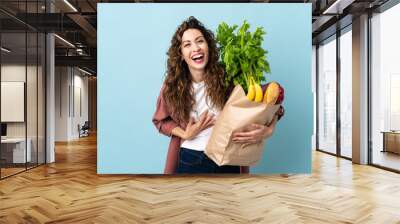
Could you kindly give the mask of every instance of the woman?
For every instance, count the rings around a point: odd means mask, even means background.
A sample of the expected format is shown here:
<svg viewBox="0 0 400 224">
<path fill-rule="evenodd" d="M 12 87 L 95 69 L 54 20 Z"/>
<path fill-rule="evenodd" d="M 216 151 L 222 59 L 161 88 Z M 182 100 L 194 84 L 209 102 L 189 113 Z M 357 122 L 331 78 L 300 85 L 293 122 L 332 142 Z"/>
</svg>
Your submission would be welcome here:
<svg viewBox="0 0 400 224">
<path fill-rule="evenodd" d="M 171 41 L 171 45 L 168 51 L 167 74 L 157 102 L 157 108 L 153 118 L 153 122 L 160 132 L 171 137 L 164 173 L 248 173 L 248 167 L 230 166 L 218 166 L 203 153 L 212 131 L 212 127 L 216 118 L 222 109 L 233 87 L 224 87 L 224 71 L 222 66 L 218 63 L 219 55 L 214 36 L 212 32 L 204 27 L 196 18 L 190 17 L 179 26 Z M 234 133 L 232 141 L 239 143 L 255 143 L 271 136 L 279 116 L 276 116 L 272 123 L 268 126 L 253 124 L 243 132 Z M 284 111 L 280 110 L 282 116 Z"/>
</svg>

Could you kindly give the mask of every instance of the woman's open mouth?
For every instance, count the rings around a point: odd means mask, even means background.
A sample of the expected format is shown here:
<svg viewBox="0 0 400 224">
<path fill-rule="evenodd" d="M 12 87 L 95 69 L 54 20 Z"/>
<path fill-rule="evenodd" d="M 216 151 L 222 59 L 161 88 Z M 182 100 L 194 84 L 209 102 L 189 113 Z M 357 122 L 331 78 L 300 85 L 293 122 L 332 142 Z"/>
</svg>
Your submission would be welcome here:
<svg viewBox="0 0 400 224">
<path fill-rule="evenodd" d="M 202 64 L 204 61 L 204 54 L 200 53 L 201 54 L 197 54 L 193 56 L 192 57 L 191 59 L 197 64 Z"/>
</svg>

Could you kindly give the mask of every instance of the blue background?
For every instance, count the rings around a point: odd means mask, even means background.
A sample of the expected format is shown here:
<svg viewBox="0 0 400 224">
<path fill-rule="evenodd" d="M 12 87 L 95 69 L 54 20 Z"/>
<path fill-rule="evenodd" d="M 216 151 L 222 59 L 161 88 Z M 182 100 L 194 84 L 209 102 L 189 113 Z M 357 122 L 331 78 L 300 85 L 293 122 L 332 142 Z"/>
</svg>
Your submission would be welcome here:
<svg viewBox="0 0 400 224">
<path fill-rule="evenodd" d="M 284 105 L 286 113 L 283 119 L 279 122 L 272 138 L 267 141 L 262 161 L 255 167 L 251 167 L 251 173 L 311 173 L 311 139 L 313 124 L 313 99 L 311 89 L 311 4 L 277 4 L 255 3 L 231 4 L 174 4 L 136 3 L 134 4 L 98 4 L 98 170 L 98 174 L 146 174 L 163 173 L 169 138 L 158 133 L 151 120 L 154 113 L 158 94 L 166 71 L 166 55 L 172 36 L 179 25 L 190 16 L 194 16 L 215 33 L 218 24 L 224 21 L 230 25 L 235 24 L 241 25 L 245 19 L 250 23 L 252 32 L 258 26 L 263 26 L 266 32 L 264 48 L 268 50 L 268 58 L 271 68 L 271 74 L 266 75 L 267 81 L 276 80 L 285 88 L 285 98 Z"/>
</svg>

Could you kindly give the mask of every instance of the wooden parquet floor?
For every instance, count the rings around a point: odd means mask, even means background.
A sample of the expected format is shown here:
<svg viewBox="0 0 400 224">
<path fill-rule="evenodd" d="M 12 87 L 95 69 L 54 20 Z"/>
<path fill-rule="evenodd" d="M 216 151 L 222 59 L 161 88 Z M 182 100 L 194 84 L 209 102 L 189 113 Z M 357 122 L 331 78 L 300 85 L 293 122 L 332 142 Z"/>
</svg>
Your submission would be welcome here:
<svg viewBox="0 0 400 224">
<path fill-rule="evenodd" d="M 308 223 L 368 223 L 375 224 L 400 223 L 400 175 L 368 166 L 353 165 L 351 162 L 318 152 L 313 153 L 313 173 L 309 175 L 283 175 L 261 176 L 252 175 L 208 176 L 188 176 L 184 177 L 170 176 L 96 175 L 96 137 L 90 137 L 77 141 L 56 145 L 56 163 L 42 166 L 18 175 L 0 181 L 0 223 L 147 223 Z"/>
</svg>

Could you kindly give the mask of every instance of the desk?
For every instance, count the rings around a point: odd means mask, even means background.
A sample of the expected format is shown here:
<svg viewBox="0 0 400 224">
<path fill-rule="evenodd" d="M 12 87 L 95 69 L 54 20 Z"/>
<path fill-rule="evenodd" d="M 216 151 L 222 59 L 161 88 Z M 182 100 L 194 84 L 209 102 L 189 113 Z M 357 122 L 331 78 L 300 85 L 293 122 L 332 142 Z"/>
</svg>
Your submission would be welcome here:
<svg viewBox="0 0 400 224">
<path fill-rule="evenodd" d="M 26 149 L 26 155 L 25 152 L 25 138 L 7 138 L 5 139 L 1 139 L 2 148 L 2 152 L 1 153 L 3 158 L 5 158 L 7 162 L 14 163 L 20 163 L 31 162 L 31 146 L 32 142 L 30 138 L 26 139 L 28 143 Z M 24 160 L 27 158 L 27 161 Z M 12 153 L 12 158 L 11 156 Z M 5 157 L 10 157 L 8 158 Z"/>
<path fill-rule="evenodd" d="M 400 154 L 400 132 L 398 131 L 384 131 L 380 133 L 383 133 L 383 148 L 382 152 L 390 152 Z"/>
</svg>

